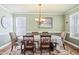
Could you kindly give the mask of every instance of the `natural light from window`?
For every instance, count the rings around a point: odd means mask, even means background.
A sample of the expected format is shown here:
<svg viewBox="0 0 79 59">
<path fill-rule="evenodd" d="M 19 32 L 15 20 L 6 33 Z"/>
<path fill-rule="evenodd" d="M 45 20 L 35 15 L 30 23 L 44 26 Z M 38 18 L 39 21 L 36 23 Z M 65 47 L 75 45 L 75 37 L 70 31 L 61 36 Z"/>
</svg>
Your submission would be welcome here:
<svg viewBox="0 0 79 59">
<path fill-rule="evenodd" d="M 76 13 L 71 15 L 70 16 L 70 36 L 77 37 L 79 37 L 79 12 Z"/>
</svg>

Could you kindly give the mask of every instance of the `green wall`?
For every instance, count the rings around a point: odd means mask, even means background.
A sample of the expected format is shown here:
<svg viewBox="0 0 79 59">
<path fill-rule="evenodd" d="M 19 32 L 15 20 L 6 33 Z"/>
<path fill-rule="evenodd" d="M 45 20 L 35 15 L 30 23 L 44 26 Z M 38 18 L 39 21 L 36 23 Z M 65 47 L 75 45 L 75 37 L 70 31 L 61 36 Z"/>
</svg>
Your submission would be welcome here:
<svg viewBox="0 0 79 59">
<path fill-rule="evenodd" d="M 0 25 L 0 46 L 2 46 L 9 42 L 10 40 L 10 38 L 8 34 L 6 29 L 5 29 L 1 26 L 1 22 Z M 8 16 L 12 17 L 11 13 L 7 11 L 2 8 L 0 8 L 0 23 L 1 21 L 1 17 L 4 16 Z"/>
<path fill-rule="evenodd" d="M 35 22 L 35 18 L 39 17 L 38 16 L 38 14 L 34 14 L 33 13 L 29 14 L 14 14 L 14 20 L 16 16 L 26 16 L 27 20 L 28 27 L 27 28 L 27 33 L 30 33 L 34 31 L 37 32 L 35 31 L 39 32 L 48 31 L 46 32 L 58 33 L 65 30 L 63 29 L 65 28 L 64 25 L 65 21 L 64 23 L 64 19 L 63 15 L 53 15 L 53 12 L 52 14 L 48 13 L 46 14 L 42 14 L 42 17 L 52 17 L 53 19 L 53 27 L 51 28 L 39 28 L 39 26 L 37 22 Z M 14 25 L 14 27 L 15 27 L 15 26 Z M 16 31 L 16 30 L 15 29 L 15 31 Z"/>
</svg>

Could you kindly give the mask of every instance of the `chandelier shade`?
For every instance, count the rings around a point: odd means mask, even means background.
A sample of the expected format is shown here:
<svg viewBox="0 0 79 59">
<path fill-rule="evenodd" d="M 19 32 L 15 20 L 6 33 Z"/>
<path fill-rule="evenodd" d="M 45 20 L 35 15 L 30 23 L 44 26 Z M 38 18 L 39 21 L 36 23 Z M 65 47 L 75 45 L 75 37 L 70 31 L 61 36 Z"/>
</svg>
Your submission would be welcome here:
<svg viewBox="0 0 79 59">
<path fill-rule="evenodd" d="M 46 20 L 44 18 L 40 18 L 39 20 L 39 18 L 35 18 L 35 21 L 39 23 L 40 22 L 44 22 Z"/>
</svg>

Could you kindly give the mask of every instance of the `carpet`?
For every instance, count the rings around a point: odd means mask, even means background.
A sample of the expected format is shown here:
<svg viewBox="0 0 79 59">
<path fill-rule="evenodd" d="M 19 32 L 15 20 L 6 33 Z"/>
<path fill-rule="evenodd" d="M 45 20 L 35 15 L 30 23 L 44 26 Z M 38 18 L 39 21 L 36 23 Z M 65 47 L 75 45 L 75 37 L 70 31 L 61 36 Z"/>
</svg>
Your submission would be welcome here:
<svg viewBox="0 0 79 59">
<path fill-rule="evenodd" d="M 71 55 L 72 53 L 70 51 L 66 50 L 62 49 L 64 50 L 56 51 L 58 50 L 51 51 L 51 55 Z M 11 53 L 10 50 L 8 50 L 4 53 L 2 54 L 5 55 L 23 55 L 25 54 L 21 54 L 21 50 L 19 49 L 14 49 Z M 34 54 L 30 51 L 26 51 L 26 54 L 25 55 L 40 55 L 40 51 L 38 49 L 35 53 L 34 51 Z M 46 50 L 45 49 L 42 53 L 42 55 L 49 55 L 49 52 Z"/>
</svg>

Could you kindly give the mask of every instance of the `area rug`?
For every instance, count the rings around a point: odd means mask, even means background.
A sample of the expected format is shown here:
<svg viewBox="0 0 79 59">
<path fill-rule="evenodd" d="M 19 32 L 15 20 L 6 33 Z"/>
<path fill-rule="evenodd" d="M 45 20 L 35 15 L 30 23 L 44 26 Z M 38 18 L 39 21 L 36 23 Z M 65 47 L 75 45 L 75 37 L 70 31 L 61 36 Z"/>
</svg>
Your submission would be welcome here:
<svg viewBox="0 0 79 59">
<path fill-rule="evenodd" d="M 70 51 L 66 50 L 59 50 L 61 51 L 53 50 L 55 51 L 51 51 L 51 55 L 71 55 L 72 53 Z M 2 54 L 5 55 L 23 55 L 25 54 L 22 54 L 20 49 L 16 49 L 18 50 L 14 49 L 11 53 L 10 50 L 8 50 L 4 53 Z M 30 51 L 27 51 L 25 55 L 37 55 L 41 55 L 40 51 L 38 49 L 35 53 L 34 51 L 34 54 Z M 49 55 L 49 52 L 45 50 L 42 52 L 42 55 Z"/>
<path fill-rule="evenodd" d="M 60 49 L 53 49 L 55 50 L 50 52 L 52 56 L 53 55 L 72 55 L 71 51 L 68 50 L 63 48 L 64 47 L 60 47 Z M 21 47 L 19 45 L 17 48 L 16 46 L 16 49 L 14 48 L 11 53 L 11 49 L 9 49 L 1 55 L 24 55 L 24 54 L 21 53 Z M 30 51 L 26 51 L 25 55 L 36 55 L 41 55 L 41 53 L 39 49 L 36 49 L 35 53 L 34 51 L 34 54 Z M 50 55 L 48 51 L 47 50 L 43 50 L 42 53 L 42 55 Z"/>
</svg>

